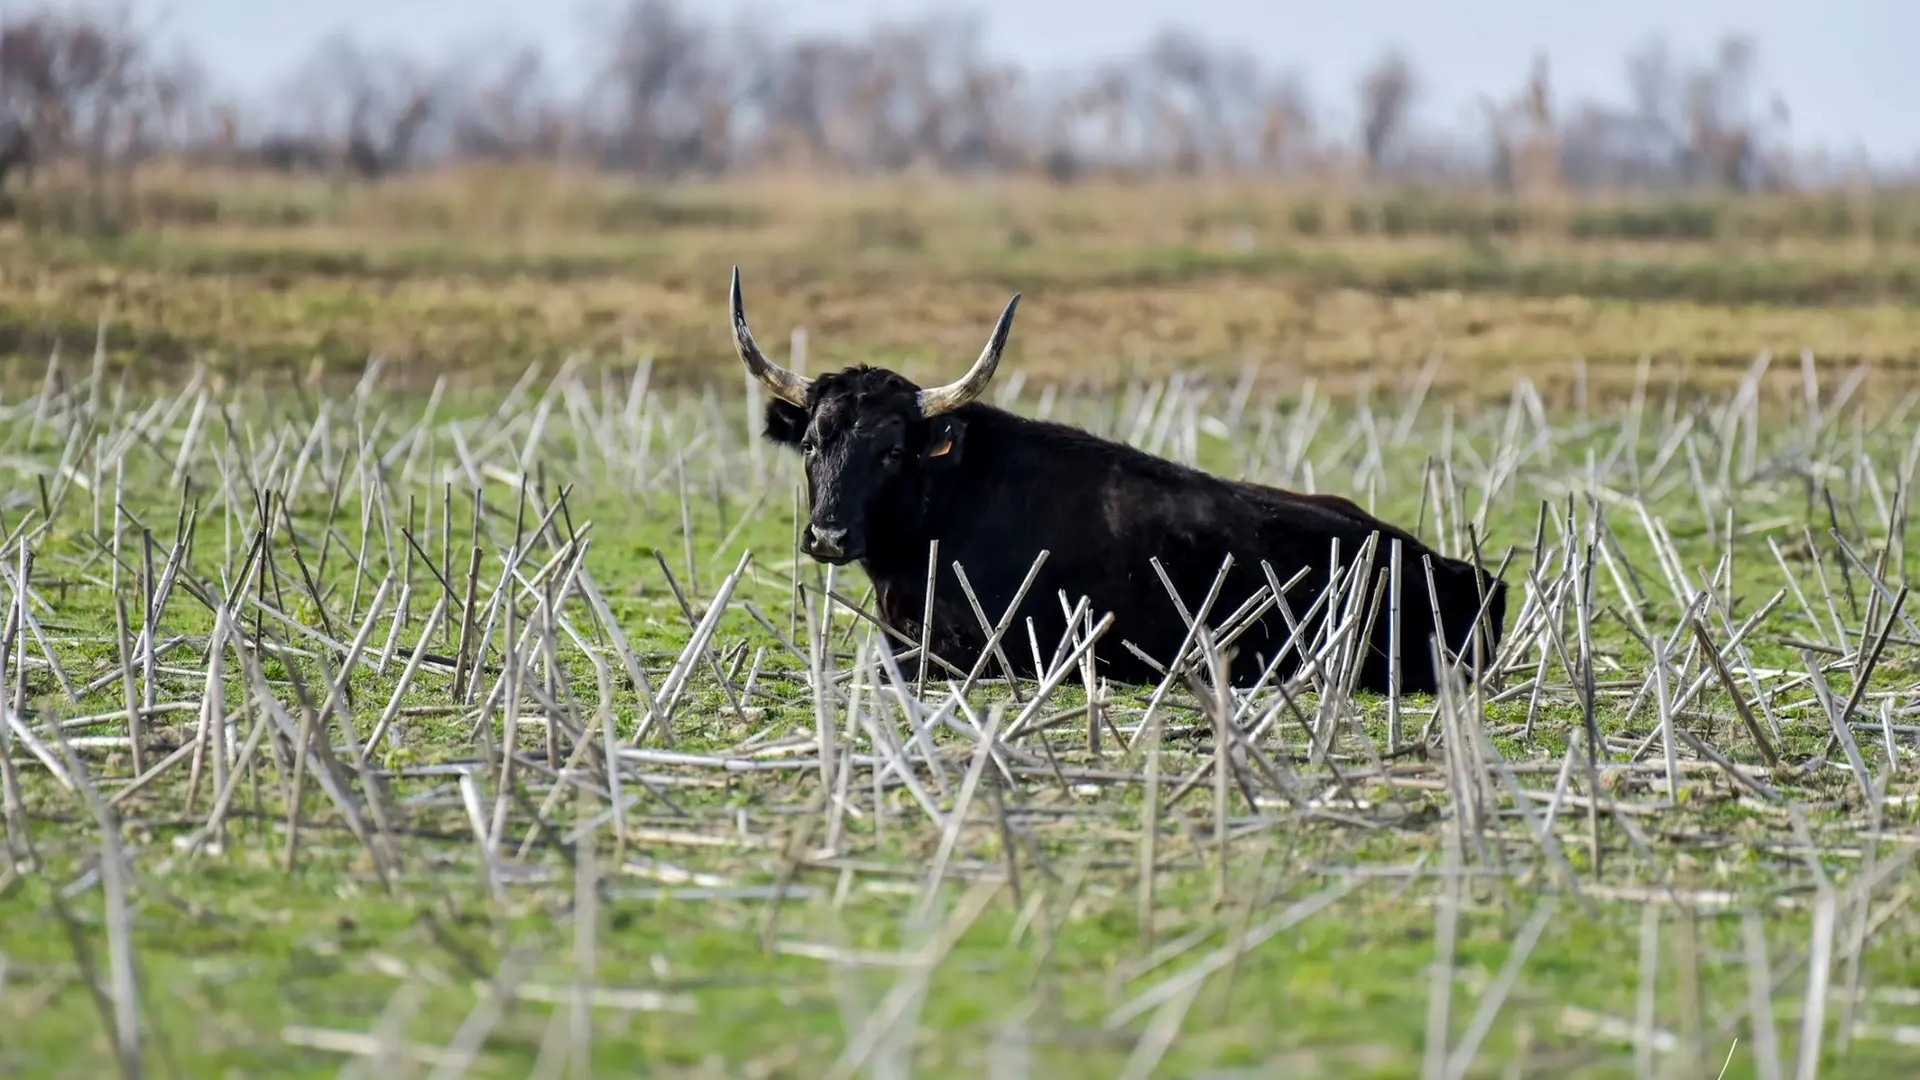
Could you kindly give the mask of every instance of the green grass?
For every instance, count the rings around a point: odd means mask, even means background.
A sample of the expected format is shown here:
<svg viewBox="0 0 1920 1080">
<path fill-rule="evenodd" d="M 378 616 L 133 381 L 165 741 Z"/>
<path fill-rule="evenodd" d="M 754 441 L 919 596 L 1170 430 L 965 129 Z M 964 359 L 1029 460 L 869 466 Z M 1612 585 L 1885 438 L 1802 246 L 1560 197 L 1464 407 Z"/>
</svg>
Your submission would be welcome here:
<svg viewBox="0 0 1920 1080">
<path fill-rule="evenodd" d="M 708 665 L 687 677 L 670 750 L 697 758 L 747 758 L 789 739 L 811 760 L 817 717 L 807 671 L 744 607 L 810 648 L 789 575 L 795 462 L 755 447 L 739 399 L 656 388 L 635 399 L 589 367 L 512 392 L 457 375 L 431 417 L 404 391 L 131 389 L 63 360 L 53 397 L 10 396 L 0 447 L 9 574 L 31 548 L 34 628 L 16 639 L 7 690 L 25 658 L 24 723 L 57 756 L 68 738 L 126 736 L 127 684 L 114 597 L 125 600 L 129 637 L 145 627 L 146 583 L 164 575 L 187 507 L 198 508 L 183 572 L 157 617 L 146 767 L 199 732 L 213 618 L 193 593 L 224 598 L 260 525 L 259 497 L 286 501 L 235 629 L 259 676 L 229 647 L 218 668 L 237 774 L 223 838 L 204 835 L 214 796 L 210 755 L 194 791 L 189 760 L 127 797 L 113 811 L 130 876 L 123 909 L 108 903 L 100 833 L 84 794 L 65 790 L 14 736 L 8 744 L 35 859 L 0 875 L 0 1065 L 10 1075 L 106 1075 L 114 1070 L 111 927 L 124 925 L 146 1072 L 201 1076 L 338 1075 L 342 1038 L 443 1052 L 467 1023 L 474 1076 L 557 1069 L 577 1044 L 591 1052 L 591 1075 L 824 1076 L 873 1015 L 918 1076 L 1115 1076 L 1158 1061 L 1154 1076 L 1415 1076 L 1427 1043 L 1436 962 L 1446 964 L 1445 1046 L 1456 1047 L 1538 903 L 1554 906 L 1516 980 L 1500 996 L 1469 1075 L 1631 1076 L 1643 980 L 1666 1075 L 1758 1076 L 1744 925 L 1752 921 L 1778 983 L 1766 997 L 1784 1061 L 1797 1054 L 1823 879 L 1836 899 L 1820 1056 L 1827 1076 L 1909 1076 L 1920 1006 L 1901 995 L 1920 977 L 1908 858 L 1919 801 L 1905 720 L 1920 676 L 1902 623 L 1880 657 L 1852 731 L 1881 805 L 1877 823 L 1809 685 L 1802 642 L 1837 650 L 1822 672 L 1838 705 L 1850 694 L 1861 643 L 1881 630 L 1863 573 L 1844 562 L 1830 527 L 1871 564 L 1889 536 L 1881 506 L 1911 472 L 1905 401 L 1876 380 L 1840 398 L 1841 373 L 1818 368 L 1817 418 L 1763 379 L 1753 401 L 1670 384 L 1656 366 L 1639 405 L 1430 400 L 1408 415 L 1408 386 L 1379 389 L 1365 406 L 1348 398 L 1254 398 L 1236 413 L 1230 384 L 1192 384 L 1195 461 L 1229 474 L 1350 494 L 1456 552 L 1496 475 L 1479 539 L 1497 564 L 1511 547 L 1509 629 L 1537 586 L 1557 597 L 1603 523 L 1613 566 L 1597 564 L 1588 630 L 1607 741 L 1599 792 L 1577 766 L 1544 846 L 1522 811 L 1535 816 L 1551 802 L 1568 746 L 1579 744 L 1580 697 L 1551 653 L 1535 696 L 1527 669 L 1460 703 L 1426 750 L 1379 762 L 1388 703 L 1363 694 L 1321 761 L 1270 690 L 1254 714 L 1282 707 L 1258 745 L 1292 777 L 1300 805 L 1250 772 L 1255 804 L 1235 784 L 1218 808 L 1210 736 L 1195 700 L 1177 689 L 1152 756 L 1088 748 L 1084 719 L 1015 741 L 1028 764 L 1010 786 L 988 769 L 925 917 L 914 916 L 943 836 L 896 775 L 876 805 L 872 768 L 850 769 L 846 810 L 835 813 L 818 768 L 723 771 L 668 750 L 657 725 L 617 770 L 628 806 L 609 817 L 595 656 L 606 666 L 612 731 L 632 741 L 648 707 L 574 577 L 546 655 L 542 588 L 522 585 L 511 598 L 530 650 L 485 639 L 489 668 L 472 702 L 455 702 L 452 671 L 423 665 L 399 699 L 403 708 L 362 775 L 343 730 L 365 743 L 439 601 L 457 614 L 465 597 L 480 478 L 478 612 L 490 607 L 510 551 L 531 577 L 583 537 L 583 565 L 657 695 L 691 635 L 656 550 L 699 617 L 743 552 L 754 554 L 709 643 L 738 695 L 755 674 L 744 714 Z M 1769 802 L 1676 742 L 1680 786 L 1668 807 L 1653 664 L 1638 629 L 1671 636 L 1693 586 L 1670 586 L 1663 559 L 1716 597 L 1703 619 L 1716 646 L 1787 585 L 1772 540 L 1807 602 L 1789 593 L 1727 659 L 1782 766 L 1770 770 L 1716 680 L 1673 716 L 1691 735 L 1778 793 Z M 502 664 L 526 663 L 521 718 L 555 716 L 554 748 L 584 769 L 553 794 L 547 725 L 523 722 L 509 777 L 499 755 L 501 703 L 482 707 Z M 937 730 L 941 773 L 917 758 L 912 771 L 942 815 L 952 813 L 976 743 Z M 396 864 L 383 884 L 299 735 L 307 724 L 334 748 L 339 791 Z M 1051 398 L 1054 414 L 1124 433 L 1142 399 Z M 503 804 L 504 837 L 491 874 L 450 769 L 470 765 L 484 822 Z M 327 682 L 392 574 L 346 704 L 323 711 Z M 1129 1003 L 1266 927 L 1237 961 L 1131 1016 Z M 135 774 L 126 745 L 76 744 L 103 798 Z M 911 959 L 971 901 L 982 905 L 928 974 L 922 997 Z M 855 668 L 866 630 L 842 609 L 832 618 L 827 668 Z M 1711 671 L 1689 635 L 1678 636 L 1664 695 Z M 900 739 L 900 705 L 856 675 L 847 692 Z M 1140 722 L 1150 691 L 1112 687 L 1108 713 L 1125 730 Z M 631 996 L 590 1010 L 583 1037 L 568 1003 L 576 983 Z M 1899 529 L 1883 571 L 1891 589 L 1914 571 Z M 513 983 L 524 995 L 495 1016 L 478 986 Z M 1554 608 L 1576 664 L 1581 621 L 1570 603 Z M 968 705 L 984 723 L 1005 684 L 979 686 Z M 869 734 L 835 735 L 836 753 L 875 754 Z M 1085 703 L 1076 677 L 1037 716 Z M 1157 848 L 1150 899 L 1142 900 L 1143 838 Z M 1451 843 L 1469 874 L 1445 903 Z M 1416 741 L 1436 703 L 1403 706 Z M 857 602 L 865 581 L 853 568 L 831 586 Z M 1637 495 L 1672 542 L 1656 541 L 1630 501 Z M 459 651 L 457 618 L 425 650 Z M 1429 462 L 1457 491 L 1423 495 Z M 812 598 L 825 573 L 809 562 L 796 571 Z M 1216 811 L 1230 831 L 1223 885 Z M 1461 795 L 1483 808 L 1482 825 L 1462 818 Z M 274 733 L 237 758 L 257 722 Z M 1309 689 L 1295 697 L 1306 718 L 1322 703 Z M 600 887 L 590 905 L 576 886 L 590 872 Z M 1182 421 L 1161 448 L 1183 457 Z"/>
</svg>

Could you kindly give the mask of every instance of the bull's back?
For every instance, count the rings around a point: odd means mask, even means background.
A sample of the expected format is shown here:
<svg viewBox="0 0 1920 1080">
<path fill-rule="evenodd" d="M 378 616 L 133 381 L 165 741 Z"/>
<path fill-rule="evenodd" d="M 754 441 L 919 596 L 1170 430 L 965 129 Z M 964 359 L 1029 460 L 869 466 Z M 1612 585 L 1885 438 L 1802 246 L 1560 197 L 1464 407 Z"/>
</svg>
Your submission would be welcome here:
<svg viewBox="0 0 1920 1080">
<path fill-rule="evenodd" d="M 949 516 L 940 561 L 961 560 L 990 620 L 997 620 L 1041 548 L 1051 553 L 1003 643 L 1010 659 L 1025 672 L 1034 668 L 1024 624 L 1030 619 L 1043 662 L 1066 632 L 1061 594 L 1068 606 L 1087 596 L 1094 618 L 1110 612 L 1115 622 L 1096 651 L 1105 675 L 1121 682 L 1152 683 L 1161 672 L 1137 659 L 1128 642 L 1161 664 L 1172 662 L 1189 629 L 1180 608 L 1197 615 L 1226 557 L 1234 560 L 1206 621 L 1216 627 L 1267 583 L 1264 562 L 1284 585 L 1291 614 L 1302 618 L 1327 586 L 1334 561 L 1350 566 L 1371 534 L 1380 533 L 1375 573 L 1386 571 L 1390 541 L 1401 540 L 1409 653 L 1431 628 L 1421 556 L 1431 555 L 1442 594 L 1454 592 L 1449 579 L 1469 570 L 1342 496 L 1301 493 L 1213 476 L 1112 444 L 1059 434 L 1045 439 L 1016 438 L 980 448 L 978 482 L 950 510 L 968 520 Z M 1232 681 L 1245 686 L 1289 638 L 1288 620 L 1271 610 L 1237 640 Z M 1376 682 L 1371 664 L 1362 683 Z M 1167 582 L 1152 568 L 1157 558 Z"/>
<path fill-rule="evenodd" d="M 1456 650 L 1475 605 L 1472 567 L 1443 556 L 1409 532 L 1381 520 L 1342 496 L 1302 494 L 1206 476 L 1171 485 L 1160 477 L 1121 477 L 1118 492 L 1109 494 L 1106 522 L 1117 561 L 1109 575 L 1086 584 L 1096 610 L 1113 610 L 1116 622 L 1102 651 L 1113 677 L 1136 682 L 1156 682 L 1161 673 L 1138 661 L 1122 642 L 1130 642 L 1164 665 L 1174 659 L 1187 635 L 1187 623 L 1150 564 L 1157 557 L 1187 612 L 1197 616 L 1228 555 L 1233 559 L 1205 621 L 1216 628 L 1270 582 L 1284 586 L 1288 615 L 1274 608 L 1236 635 L 1230 681 L 1243 687 L 1255 681 L 1270 660 L 1287 648 L 1295 624 L 1306 622 L 1302 642 L 1318 638 L 1317 630 L 1345 595 L 1331 596 L 1315 610 L 1336 571 L 1351 573 L 1369 538 L 1379 534 L 1369 582 L 1388 572 L 1392 541 L 1402 543 L 1402 685 L 1409 689 L 1430 690 L 1433 677 L 1424 653 L 1435 605 L 1443 610 L 1449 644 Z M 1386 685 L 1387 611 L 1373 619 L 1373 649 L 1361 660 L 1360 685 L 1381 689 Z M 1428 596 L 1423 557 L 1431 559 L 1439 596 L 1437 606 Z M 1278 670 L 1283 677 L 1298 667 L 1298 644 Z M 1357 598 L 1362 605 L 1373 602 L 1371 584 Z"/>
</svg>

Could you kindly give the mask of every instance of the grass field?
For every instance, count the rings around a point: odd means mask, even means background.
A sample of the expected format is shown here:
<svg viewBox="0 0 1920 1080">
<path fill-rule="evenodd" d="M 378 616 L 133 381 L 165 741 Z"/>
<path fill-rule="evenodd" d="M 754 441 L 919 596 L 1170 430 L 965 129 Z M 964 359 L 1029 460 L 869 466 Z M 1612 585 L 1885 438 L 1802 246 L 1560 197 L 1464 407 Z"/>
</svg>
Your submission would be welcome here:
<svg viewBox="0 0 1920 1080">
<path fill-rule="evenodd" d="M 436 370 L 485 368 L 504 383 L 577 349 L 629 364 L 650 356 L 661 386 L 735 377 L 725 335 L 714 332 L 731 265 L 740 264 L 764 334 L 805 326 L 814 364 L 876 359 L 927 376 L 977 352 L 984 329 L 1014 290 L 1030 301 L 1008 361 L 1031 378 L 1090 379 L 1258 364 L 1269 377 L 1311 371 L 1328 380 L 1419 369 L 1439 352 L 1442 384 L 1506 387 L 1524 370 L 1544 386 L 1580 357 L 1625 390 L 1642 355 L 1678 366 L 1690 381 L 1732 385 L 1760 350 L 1911 370 L 1920 362 L 1920 201 L 1910 196 L 1536 206 L 1461 196 L 1287 194 L 1245 186 L 1092 185 L 1063 191 L 1027 183 L 765 181 L 654 189 L 541 173 L 471 171 L 368 190 L 237 180 L 219 184 L 144 183 L 129 213 L 147 228 L 103 238 L 18 226 L 0 253 L 0 345 L 26 359 L 16 376 L 34 379 L 50 349 L 91 350 L 104 319 L 110 357 L 176 369 L 200 359 L 223 371 L 283 376 L 318 361 L 353 378 L 371 352 L 402 360 L 389 377 L 425 390 Z"/>
<path fill-rule="evenodd" d="M 1303 234 L 1293 204 L 1248 209 L 1249 195 L 1101 195 L 861 192 L 654 195 L 649 218 L 520 228 L 467 197 L 475 227 L 432 226 L 430 189 L 257 221 L 205 220 L 104 240 L 9 236 L 0 288 L 11 366 L 0 422 L 0 707 L 7 862 L 0 864 L 0 1071 L 16 1076 L 1300 1076 L 1909 1076 L 1920 1061 L 1920 916 L 1913 911 L 1920 634 L 1906 592 L 1920 326 L 1902 296 L 1912 237 L 1722 236 Z M 1342 635 L 1370 598 L 1337 591 L 1306 619 L 1318 667 L 1249 696 L 1208 690 L 1211 633 L 1191 655 L 1197 678 L 1144 689 L 1087 684 L 1079 658 L 1123 643 L 1003 639 L 1056 661 L 1043 684 L 1002 680 L 993 656 L 887 660 L 860 573 L 795 559 L 798 462 L 764 444 L 724 332 L 725 268 L 738 261 L 763 342 L 805 325 L 813 371 L 857 358 L 951 378 L 1012 289 L 1026 293 L 998 399 L 1233 476 L 1349 495 L 1457 556 L 1477 552 L 1510 583 L 1509 637 L 1472 686 L 1402 699 L 1343 693 Z M 1183 224 L 1225 203 L 1223 235 Z"/>
</svg>

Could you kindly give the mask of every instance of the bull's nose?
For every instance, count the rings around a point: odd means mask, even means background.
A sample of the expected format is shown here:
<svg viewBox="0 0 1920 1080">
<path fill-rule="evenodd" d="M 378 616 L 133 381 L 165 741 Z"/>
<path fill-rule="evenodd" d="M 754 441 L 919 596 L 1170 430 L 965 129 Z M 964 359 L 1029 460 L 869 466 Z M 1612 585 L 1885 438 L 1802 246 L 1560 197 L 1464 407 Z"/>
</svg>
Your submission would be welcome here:
<svg viewBox="0 0 1920 1080">
<path fill-rule="evenodd" d="M 820 554 L 833 555 L 843 554 L 843 541 L 847 534 L 847 528 L 825 528 L 811 525 L 809 529 L 814 549 Z"/>
</svg>

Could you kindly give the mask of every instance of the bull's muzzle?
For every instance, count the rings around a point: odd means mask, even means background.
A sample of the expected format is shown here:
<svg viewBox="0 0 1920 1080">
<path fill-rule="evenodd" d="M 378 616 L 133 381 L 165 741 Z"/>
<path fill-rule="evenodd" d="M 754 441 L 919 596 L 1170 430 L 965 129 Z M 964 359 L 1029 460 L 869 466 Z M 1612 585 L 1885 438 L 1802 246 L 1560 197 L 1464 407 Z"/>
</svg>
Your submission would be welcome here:
<svg viewBox="0 0 1920 1080">
<path fill-rule="evenodd" d="M 839 565 L 858 557 L 858 552 L 851 550 L 848 541 L 849 529 L 842 527 L 827 527 L 810 524 L 806 530 L 805 541 L 802 546 L 805 553 L 816 560 Z"/>
</svg>

